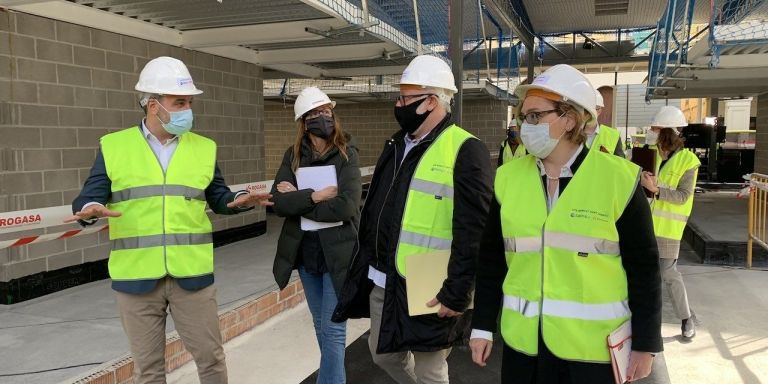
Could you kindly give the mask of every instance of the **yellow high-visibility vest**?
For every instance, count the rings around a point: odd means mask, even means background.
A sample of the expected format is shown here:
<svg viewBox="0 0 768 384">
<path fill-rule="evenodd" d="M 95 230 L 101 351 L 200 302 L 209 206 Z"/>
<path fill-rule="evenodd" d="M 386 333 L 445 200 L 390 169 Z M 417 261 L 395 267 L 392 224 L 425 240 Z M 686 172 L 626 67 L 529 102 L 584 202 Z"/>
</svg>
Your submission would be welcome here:
<svg viewBox="0 0 768 384">
<path fill-rule="evenodd" d="M 535 156 L 530 155 L 498 167 L 495 183 L 495 196 L 501 207 L 500 215 L 508 271 L 502 287 L 504 296 L 501 320 L 501 333 L 506 344 L 516 351 L 532 356 L 538 354 L 539 328 L 543 332 L 542 337 L 549 350 L 561 359 L 576 361 L 605 363 L 610 360 L 605 338 L 629 318 L 627 279 L 621 261 L 616 223 L 637 187 L 640 174 L 639 167 L 614 155 L 590 150 L 569 184 L 550 211 Z"/>
<path fill-rule="evenodd" d="M 452 242 L 453 204 L 454 191 L 453 176 L 459 150 L 465 141 L 475 137 L 455 124 L 442 131 L 422 156 L 411 179 L 401 226 L 396 255 L 396 266 L 399 274 L 407 279 L 406 257 L 410 255 L 441 250 L 450 250 Z"/>
<path fill-rule="evenodd" d="M 213 272 L 213 256 L 212 227 L 206 212 L 205 190 L 215 175 L 216 144 L 211 140 L 191 132 L 180 136 L 178 144 L 165 173 L 138 126 L 102 136 L 101 147 L 108 176 L 111 181 L 111 195 L 108 208 L 123 214 L 119 217 L 109 219 L 110 238 L 112 247 L 108 263 L 110 277 L 114 280 L 138 280 L 162 278 L 167 275 L 184 278 L 205 275 Z"/>
<path fill-rule="evenodd" d="M 675 204 L 670 202 L 654 199 L 652 203 L 652 211 L 653 215 L 654 229 L 656 236 L 674 240 L 681 240 L 687 222 L 691 212 L 694 198 L 693 193 L 684 204 Z M 658 173 L 657 181 L 659 187 L 672 189 L 676 189 L 681 178 L 688 171 L 701 165 L 697 156 L 692 152 L 685 149 L 681 149 L 672 155 Z M 694 177 L 694 185 L 695 181 L 696 174 Z"/>
</svg>

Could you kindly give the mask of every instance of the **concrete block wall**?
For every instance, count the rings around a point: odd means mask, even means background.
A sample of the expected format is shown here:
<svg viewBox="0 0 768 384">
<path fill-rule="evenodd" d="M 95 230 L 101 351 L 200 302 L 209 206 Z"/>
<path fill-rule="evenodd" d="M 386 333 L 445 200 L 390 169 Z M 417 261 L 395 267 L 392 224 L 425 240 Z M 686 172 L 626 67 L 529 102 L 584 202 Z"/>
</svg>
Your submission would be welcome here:
<svg viewBox="0 0 768 384">
<path fill-rule="evenodd" d="M 394 101 L 350 104 L 338 104 L 335 110 L 341 121 L 343 129 L 353 135 L 358 144 L 361 166 L 370 166 L 375 164 L 384 146 L 385 141 L 400 128 L 393 115 Z M 491 155 L 498 153 L 499 144 L 505 136 L 507 106 L 505 102 L 488 99 L 464 101 L 464 128 L 478 137 L 488 146 Z M 266 150 L 266 174 L 268 179 L 274 178 L 287 148 L 292 145 L 296 137 L 297 126 L 293 119 L 293 104 L 269 104 L 265 105 L 265 140 L 268 144 Z"/>
<path fill-rule="evenodd" d="M 261 68 L 247 63 L 22 13 L 0 10 L 0 157 L 0 212 L 68 205 L 78 193 L 88 175 L 98 147 L 98 139 L 107 133 L 139 124 L 143 115 L 137 103 L 137 95 L 133 88 L 144 65 L 152 58 L 163 55 L 175 57 L 187 63 L 196 85 L 206 92 L 194 99 L 195 131 L 218 142 L 218 161 L 227 183 L 237 184 L 264 179 L 263 106 Z M 0 282 L 36 273 L 106 258 L 108 254 L 108 235 L 100 233 L 70 239 L 0 250 Z M 225 217 L 212 216 L 215 230 L 227 229 L 265 220 L 265 210 L 258 209 L 247 214 Z M 69 224 L 50 229 L 49 233 L 78 228 Z M 43 230 L 25 231 L 23 235 L 43 234 Z M 0 240 L 19 236 L 15 234 L 0 236 Z"/>
</svg>

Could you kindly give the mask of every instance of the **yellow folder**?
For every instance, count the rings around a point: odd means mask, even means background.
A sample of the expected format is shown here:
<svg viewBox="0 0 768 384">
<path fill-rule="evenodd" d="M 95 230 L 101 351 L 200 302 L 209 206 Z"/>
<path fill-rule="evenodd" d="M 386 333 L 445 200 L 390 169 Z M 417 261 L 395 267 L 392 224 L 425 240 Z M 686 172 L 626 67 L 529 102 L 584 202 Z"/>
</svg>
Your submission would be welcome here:
<svg viewBox="0 0 768 384">
<path fill-rule="evenodd" d="M 450 255 L 450 250 L 443 250 L 426 253 L 410 255 L 406 257 L 406 287 L 409 315 L 414 316 L 438 313 L 439 305 L 429 308 L 426 304 L 435 297 L 442 287 L 444 282 L 447 277 L 447 272 Z M 473 302 L 470 302 L 469 308 L 473 308 Z"/>
</svg>

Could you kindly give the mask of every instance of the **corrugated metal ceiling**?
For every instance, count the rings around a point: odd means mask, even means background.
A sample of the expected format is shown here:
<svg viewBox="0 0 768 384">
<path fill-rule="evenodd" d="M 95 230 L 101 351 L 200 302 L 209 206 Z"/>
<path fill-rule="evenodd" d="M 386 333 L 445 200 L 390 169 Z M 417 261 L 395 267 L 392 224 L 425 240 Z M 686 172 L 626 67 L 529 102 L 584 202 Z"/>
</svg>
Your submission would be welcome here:
<svg viewBox="0 0 768 384">
<path fill-rule="evenodd" d="M 69 1 L 156 24 L 181 30 L 187 30 L 294 21 L 328 18 L 328 15 L 297 0 L 274 0 L 270 1 L 236 0 L 225 0 L 221 3 L 214 0 L 190 0 L 178 1 L 156 0 L 99 0 L 95 1 L 79 0 L 69 0 Z"/>
<path fill-rule="evenodd" d="M 609 14 L 601 16 L 595 16 L 596 6 L 596 0 L 523 0 L 532 24 L 536 33 L 550 33 L 580 31 L 590 31 L 649 27 L 657 24 L 667 5 L 668 0 L 633 0 L 628 2 L 626 13 Z M 707 22 L 709 18 L 708 13 L 709 1 L 696 1 L 694 13 L 694 21 L 700 23 Z"/>
</svg>

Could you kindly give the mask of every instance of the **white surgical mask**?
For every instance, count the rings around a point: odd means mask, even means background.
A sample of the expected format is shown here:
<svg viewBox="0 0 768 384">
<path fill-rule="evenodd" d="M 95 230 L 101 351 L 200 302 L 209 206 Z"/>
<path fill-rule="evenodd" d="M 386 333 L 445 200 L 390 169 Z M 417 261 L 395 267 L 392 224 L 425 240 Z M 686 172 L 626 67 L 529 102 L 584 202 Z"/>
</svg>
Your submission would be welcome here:
<svg viewBox="0 0 768 384">
<path fill-rule="evenodd" d="M 648 145 L 655 145 L 657 144 L 659 133 L 652 130 L 648 130 L 646 133 L 645 140 L 645 144 Z"/>
<path fill-rule="evenodd" d="M 549 123 L 531 124 L 523 122 L 521 126 L 521 131 L 520 136 L 523 144 L 528 152 L 532 154 L 538 158 L 543 159 L 550 155 L 557 145 L 559 141 L 565 133 L 565 131 L 556 139 L 551 138 L 549 134 Z"/>
</svg>

